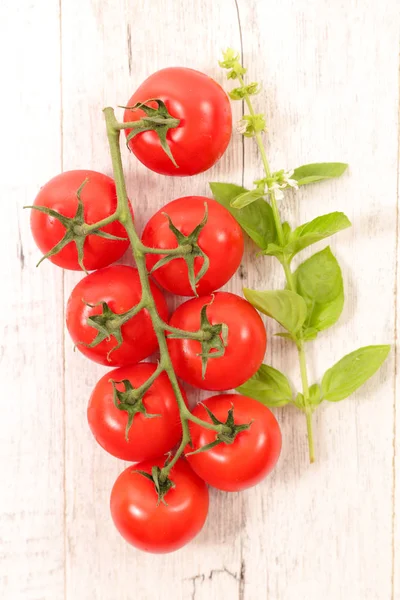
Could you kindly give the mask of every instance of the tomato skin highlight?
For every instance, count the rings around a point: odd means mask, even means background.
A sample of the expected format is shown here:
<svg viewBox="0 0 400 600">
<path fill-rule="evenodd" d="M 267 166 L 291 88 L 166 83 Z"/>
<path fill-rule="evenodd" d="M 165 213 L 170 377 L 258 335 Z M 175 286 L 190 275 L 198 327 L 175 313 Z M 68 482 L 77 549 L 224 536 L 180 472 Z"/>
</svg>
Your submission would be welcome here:
<svg viewBox="0 0 400 600">
<path fill-rule="evenodd" d="M 206 304 L 210 304 L 207 309 L 207 315 L 211 324 L 225 323 L 228 327 L 228 341 L 224 356 L 208 360 L 205 378 L 202 379 L 201 346 L 199 341 L 184 339 L 167 339 L 168 346 L 171 358 L 176 374 L 186 382 L 201 389 L 221 391 L 238 387 L 250 378 L 257 370 L 261 364 L 265 353 L 267 341 L 266 332 L 261 317 L 249 302 L 232 293 L 224 292 L 217 292 L 212 296 L 205 296 L 188 300 L 177 308 L 170 320 L 170 325 L 188 331 L 197 331 L 200 327 L 200 316 L 201 308 Z"/>
<path fill-rule="evenodd" d="M 137 269 L 127 266 L 115 265 L 94 272 L 86 276 L 75 286 L 68 300 L 66 312 L 66 320 L 67 328 L 73 341 L 80 352 L 92 360 L 104 365 L 113 367 L 130 365 L 141 361 L 157 350 L 158 346 L 156 337 L 148 310 L 142 310 L 122 326 L 121 331 L 124 340 L 121 347 L 108 354 L 118 344 L 113 336 L 108 340 L 104 340 L 92 349 L 78 342 L 89 344 L 95 339 L 97 332 L 95 328 L 87 324 L 87 318 L 97 314 L 101 314 L 102 306 L 88 307 L 85 302 L 94 305 L 103 301 L 107 302 L 111 310 L 118 314 L 125 313 L 140 302 L 141 296 L 141 285 Z M 165 299 L 162 293 L 155 284 L 151 282 L 151 289 L 160 317 L 164 320 L 168 320 L 168 311 Z"/>
<path fill-rule="evenodd" d="M 113 520 L 116 527 L 125 540 L 137 548 L 152 553 L 165 553 L 175 551 L 188 543 L 200 532 L 206 520 L 209 506 L 209 496 L 207 487 L 203 480 L 197 476 L 184 459 L 180 459 L 173 468 L 170 474 L 170 479 L 175 483 L 175 487 L 169 490 L 165 497 L 166 505 L 161 502 L 157 505 L 157 495 L 153 483 L 142 475 L 134 471 L 141 470 L 151 474 L 152 465 L 163 467 L 165 460 L 165 456 L 154 461 L 147 461 L 129 467 L 117 478 L 111 493 L 110 507 Z"/>
<path fill-rule="evenodd" d="M 208 207 L 208 219 L 198 238 L 198 245 L 208 257 L 210 261 L 209 268 L 200 280 L 197 286 L 198 296 L 209 294 L 218 289 L 228 282 L 238 268 L 242 259 L 244 247 L 244 242 L 242 230 L 229 211 L 214 200 L 200 196 L 188 196 L 173 200 L 153 215 L 146 225 L 142 235 L 142 242 L 148 247 L 165 249 L 177 247 L 177 239 L 170 229 L 168 220 L 165 214 L 169 215 L 173 223 L 182 234 L 189 235 L 203 219 L 205 212 L 205 202 Z M 184 296 L 194 296 L 188 277 L 187 265 L 183 258 L 177 258 L 157 270 L 152 275 L 159 285 L 173 294 Z M 145 259 L 149 272 L 162 256 L 149 253 Z M 199 272 L 204 260 L 198 256 L 195 260 L 195 275 Z"/>
<path fill-rule="evenodd" d="M 254 399 L 236 394 L 214 395 L 203 402 L 220 421 L 225 422 L 229 408 L 234 407 L 234 418 L 235 424 L 244 424 L 253 421 L 249 429 L 239 433 L 231 445 L 222 443 L 207 451 L 187 456 L 187 460 L 195 472 L 210 485 L 218 489 L 226 491 L 239 491 L 254 486 L 263 479 L 273 469 L 277 462 L 280 454 L 282 441 L 280 427 L 272 412 L 266 407 Z M 189 421 L 190 430 L 193 446 L 187 446 L 186 454 L 215 440 L 215 432 L 201 427 L 195 423 Z M 200 402 L 191 413 L 205 421 L 212 422 L 204 407 Z"/>
<path fill-rule="evenodd" d="M 154 98 L 164 101 L 169 112 L 175 118 L 180 119 L 179 126 L 167 132 L 167 141 L 178 167 L 174 165 L 162 148 L 157 134 L 153 131 L 139 133 L 129 142 L 129 146 L 135 156 L 148 168 L 163 175 L 186 176 L 198 174 L 212 167 L 223 155 L 230 141 L 232 129 L 232 116 L 229 98 L 218 83 L 206 75 L 198 71 L 182 67 L 169 67 L 161 70 L 153 74 L 145 80 L 128 101 L 127 107 Z M 124 122 L 137 121 L 145 116 L 143 111 L 125 109 Z M 157 104 L 153 102 L 148 105 L 156 108 Z M 132 130 L 127 129 L 126 136 Z"/>
<path fill-rule="evenodd" d="M 93 224 L 114 213 L 117 206 L 117 198 L 114 180 L 104 174 L 89 170 L 75 170 L 62 173 L 52 179 L 41 188 L 34 202 L 34 206 L 46 206 L 69 218 L 75 217 L 78 205 L 77 191 L 83 182 L 88 179 L 80 194 L 84 207 L 84 219 L 87 224 Z M 84 266 L 89 271 L 106 267 L 121 258 L 129 246 L 129 240 L 109 240 L 93 235 L 88 235 L 84 243 Z M 35 242 L 43 254 L 47 253 L 61 240 L 65 233 L 65 228 L 57 219 L 36 210 L 31 210 L 31 229 Z M 66 269 L 73 270 L 80 270 L 75 242 L 70 242 L 60 252 L 48 258 L 52 263 Z M 101 230 L 119 237 L 128 238 L 125 230 L 120 222 L 116 221 L 104 227 Z"/>
<path fill-rule="evenodd" d="M 180 440 L 182 433 L 179 410 L 174 393 L 166 372 L 160 374 L 143 397 L 143 405 L 149 414 L 156 414 L 161 416 L 149 418 L 140 413 L 136 413 L 128 435 L 129 439 L 125 440 L 125 431 L 128 420 L 128 413 L 117 408 L 113 401 L 113 387 L 109 379 L 116 381 L 129 380 L 135 389 L 144 384 L 157 368 L 157 364 L 148 362 L 120 368 L 107 372 L 96 384 L 89 401 L 87 415 L 90 428 L 96 440 L 106 451 L 120 459 L 135 462 L 148 460 L 163 455 L 173 448 Z M 116 384 L 117 390 L 124 391 L 124 384 Z M 181 389 L 184 400 L 187 401 L 184 391 Z"/>
</svg>

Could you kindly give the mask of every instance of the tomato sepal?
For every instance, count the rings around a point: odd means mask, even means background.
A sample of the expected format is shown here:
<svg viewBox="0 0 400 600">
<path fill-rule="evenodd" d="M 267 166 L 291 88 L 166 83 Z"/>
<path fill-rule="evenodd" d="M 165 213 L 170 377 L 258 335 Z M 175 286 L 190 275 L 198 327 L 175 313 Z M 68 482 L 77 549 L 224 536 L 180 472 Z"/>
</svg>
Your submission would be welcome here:
<svg viewBox="0 0 400 600">
<path fill-rule="evenodd" d="M 207 314 L 207 309 L 210 304 L 205 304 L 201 310 L 201 325 L 200 330 L 209 335 L 209 337 L 201 341 L 202 352 L 198 354 L 202 360 L 202 379 L 205 378 L 208 361 L 211 358 L 215 358 L 222 357 L 225 353 L 225 349 L 228 343 L 228 328 L 226 324 L 222 323 L 212 325 L 209 320 Z M 211 304 L 213 302 L 214 296 L 210 303 Z"/>
<path fill-rule="evenodd" d="M 178 230 L 167 213 L 162 213 L 168 220 L 170 230 L 175 237 L 178 245 L 176 253 L 168 254 L 160 259 L 153 267 L 150 272 L 151 273 L 179 257 L 184 259 L 187 265 L 188 271 L 188 277 L 191 288 L 196 297 L 198 296 L 197 289 L 198 283 L 208 270 L 210 263 L 209 258 L 205 252 L 201 249 L 198 243 L 198 238 L 208 219 L 208 206 L 205 201 L 204 206 L 205 212 L 202 220 L 193 230 L 190 234 L 186 236 Z M 203 259 L 203 263 L 197 275 L 195 275 L 194 266 L 196 256 Z"/>
<path fill-rule="evenodd" d="M 228 343 L 228 335 L 229 331 L 228 326 L 224 323 L 211 324 L 207 315 L 207 307 L 211 305 L 214 299 L 213 294 L 211 301 L 203 305 L 200 314 L 200 329 L 197 331 L 187 331 L 175 328 L 170 328 L 172 329 L 167 336 L 168 339 L 191 339 L 200 342 L 201 348 L 201 352 L 196 355 L 202 358 L 202 379 L 205 379 L 208 361 L 213 358 L 218 358 L 224 356 L 226 347 Z"/>
<path fill-rule="evenodd" d="M 206 411 L 213 424 L 220 427 L 220 431 L 217 432 L 215 440 L 191 452 L 185 454 L 185 456 L 189 456 L 207 451 L 222 443 L 230 445 L 233 444 L 238 434 L 249 429 L 254 421 L 252 420 L 248 423 L 236 425 L 234 419 L 234 409 L 233 405 L 228 411 L 227 418 L 225 422 L 219 420 L 204 403 L 200 403 Z"/>
<path fill-rule="evenodd" d="M 124 128 L 128 128 L 131 130 L 127 136 L 127 145 L 130 151 L 129 143 L 137 134 L 147 131 L 154 131 L 158 137 L 162 148 L 176 168 L 180 168 L 176 162 L 167 141 L 167 134 L 169 130 L 178 127 L 180 123 L 180 119 L 174 118 L 169 112 L 165 104 L 162 100 L 154 98 L 143 102 L 139 102 L 132 106 L 120 106 L 122 108 L 133 111 L 138 110 L 142 110 L 146 116 L 139 120 L 123 124 Z M 157 109 L 147 105 L 150 102 L 157 102 Z"/>
<path fill-rule="evenodd" d="M 89 274 L 84 264 L 84 246 L 85 240 L 88 235 L 94 235 L 106 239 L 120 241 L 125 241 L 128 239 L 108 233 L 85 222 L 84 217 L 84 207 L 81 195 L 82 190 L 89 180 L 87 177 L 76 191 L 76 195 L 78 202 L 76 213 L 72 218 L 65 216 L 51 208 L 44 206 L 29 205 L 24 207 L 38 211 L 56 219 L 65 227 L 66 231 L 62 239 L 45 254 L 42 257 L 37 264 L 37 267 L 46 259 L 60 252 L 65 246 L 71 242 L 75 243 L 77 249 L 78 259 L 78 263 L 82 270 L 87 274 Z"/>
<path fill-rule="evenodd" d="M 118 410 L 126 411 L 128 415 L 128 419 L 125 431 L 125 438 L 128 443 L 129 440 L 129 432 L 136 414 L 139 413 L 143 414 L 147 418 L 152 418 L 161 417 L 161 414 L 148 413 L 143 403 L 143 397 L 146 392 L 154 381 L 155 377 L 152 377 L 139 388 L 134 388 L 130 381 L 127 378 L 121 381 L 109 380 L 113 387 L 113 403 Z M 117 384 L 121 384 L 125 386 L 125 391 L 119 391 L 116 386 Z M 160 374 L 157 369 L 154 374 Z"/>
<path fill-rule="evenodd" d="M 78 344 L 83 345 L 89 348 L 93 348 L 105 340 L 109 341 L 113 335 L 117 343 L 107 354 L 107 360 L 110 360 L 111 353 L 121 347 L 124 340 L 121 329 L 123 325 L 144 308 L 144 304 L 142 301 L 125 313 L 119 314 L 114 312 L 104 300 L 96 304 L 90 304 L 83 301 L 89 308 L 94 308 L 98 306 L 102 306 L 102 310 L 101 314 L 93 315 L 87 318 L 87 324 L 97 330 L 96 336 L 90 343 L 78 342 Z"/>
<path fill-rule="evenodd" d="M 133 472 L 137 473 L 145 477 L 151 481 L 154 485 L 157 496 L 157 507 L 162 502 L 165 506 L 169 506 L 165 500 L 165 497 L 169 490 L 175 487 L 175 484 L 169 477 L 165 478 L 162 477 L 162 469 L 157 466 L 153 466 L 152 469 L 151 474 L 145 471 L 141 470 L 134 470 Z"/>
</svg>

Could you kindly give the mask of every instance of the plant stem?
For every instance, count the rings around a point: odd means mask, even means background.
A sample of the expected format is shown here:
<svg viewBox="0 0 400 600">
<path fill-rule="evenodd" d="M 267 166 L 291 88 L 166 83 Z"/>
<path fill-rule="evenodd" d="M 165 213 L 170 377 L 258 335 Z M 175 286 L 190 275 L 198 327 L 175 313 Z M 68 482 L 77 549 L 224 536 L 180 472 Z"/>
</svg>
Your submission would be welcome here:
<svg viewBox="0 0 400 600">
<path fill-rule="evenodd" d="M 312 408 L 310 404 L 310 399 L 304 342 L 301 338 L 298 342 L 298 352 L 303 392 L 305 406 L 304 411 L 306 415 L 310 463 L 314 463 L 315 459 L 312 425 Z M 285 243 L 282 225 L 274 191 L 270 191 L 269 196 L 275 225 L 279 242 L 283 248 Z M 255 138 L 261 156 L 266 177 L 271 177 L 271 171 L 261 133 L 257 131 Z M 296 285 L 288 257 L 284 255 L 281 263 L 284 271 L 288 287 L 291 291 L 296 292 Z M 250 96 L 247 93 L 244 98 L 250 114 L 255 117 L 255 113 Z M 238 79 L 243 88 L 245 84 L 242 76 L 239 74 Z"/>
<path fill-rule="evenodd" d="M 84 232 L 87 234 L 91 232 L 92 231 L 97 230 L 117 220 L 118 220 L 118 213 L 116 210 L 116 212 L 101 220 L 95 223 L 91 224 L 86 224 L 84 227 Z"/>
<path fill-rule="evenodd" d="M 305 408 L 307 427 L 309 450 L 309 455 L 310 463 L 313 463 L 315 460 L 314 443 L 313 439 L 312 420 L 312 408 L 310 404 L 310 399 L 308 379 L 307 371 L 305 350 L 304 345 L 304 340 L 299 340 L 298 352 L 301 376 L 303 392 Z"/>
<path fill-rule="evenodd" d="M 168 249 L 157 248 L 153 248 L 145 246 L 143 246 L 143 250 L 145 254 L 155 254 L 166 255 L 171 256 L 169 255 L 180 257 L 186 254 L 190 254 L 192 251 L 192 246 L 188 244 L 180 247 Z"/>
<path fill-rule="evenodd" d="M 203 427 L 219 432 L 221 427 L 196 418 L 194 419 L 185 404 L 169 353 L 165 333 L 166 325 L 159 316 L 150 286 L 149 276 L 146 266 L 146 253 L 152 250 L 143 245 L 136 231 L 129 206 L 123 170 L 120 146 L 120 135 L 121 125 L 116 119 L 113 109 L 109 107 L 104 109 L 109 145 L 118 202 L 117 206 L 116 217 L 124 226 L 131 244 L 142 288 L 142 297 L 139 304 L 146 307 L 150 316 L 157 339 L 160 353 L 160 369 L 166 372 L 174 392 L 179 409 L 182 428 L 182 439 L 180 445 L 173 458 L 162 470 L 160 479 L 165 481 L 170 471 L 181 455 L 190 439 L 188 420 L 194 420 Z M 162 254 L 169 253 L 163 249 Z M 193 332 L 181 332 L 187 334 Z"/>
</svg>

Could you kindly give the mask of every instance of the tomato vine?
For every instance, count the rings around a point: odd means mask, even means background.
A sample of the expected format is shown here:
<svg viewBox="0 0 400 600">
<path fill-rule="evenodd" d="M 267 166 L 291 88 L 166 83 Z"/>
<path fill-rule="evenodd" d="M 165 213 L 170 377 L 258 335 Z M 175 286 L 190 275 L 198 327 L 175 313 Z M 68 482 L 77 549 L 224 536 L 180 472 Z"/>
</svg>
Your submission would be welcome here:
<svg viewBox="0 0 400 600">
<path fill-rule="evenodd" d="M 149 275 L 146 266 L 146 253 L 166 255 L 165 249 L 149 248 L 143 245 L 136 231 L 129 205 L 123 170 L 120 147 L 120 133 L 122 126 L 117 120 L 113 109 L 109 107 L 104 109 L 109 146 L 118 201 L 116 212 L 110 217 L 110 221 L 119 220 L 123 225 L 130 241 L 142 288 L 142 295 L 141 306 L 147 309 L 151 318 L 158 343 L 160 355 L 160 372 L 165 371 L 167 374 L 172 387 L 179 407 L 182 429 L 182 438 L 180 444 L 173 457 L 168 458 L 158 477 L 161 483 L 167 481 L 169 473 L 184 451 L 186 446 L 190 441 L 190 436 L 188 422 L 190 420 L 207 429 L 214 430 L 217 434 L 230 433 L 231 429 L 230 425 L 210 423 L 200 419 L 191 413 L 185 404 L 179 384 L 169 354 L 166 337 L 166 332 L 171 329 L 159 316 L 150 287 Z M 206 343 L 208 348 L 215 334 L 208 329 L 201 329 L 197 332 L 189 332 L 175 328 L 171 334 L 175 337 L 194 339 Z M 215 335 L 220 342 L 220 330 Z M 185 245 L 182 252 L 186 253 Z M 220 347 L 223 352 L 223 342 Z"/>
</svg>

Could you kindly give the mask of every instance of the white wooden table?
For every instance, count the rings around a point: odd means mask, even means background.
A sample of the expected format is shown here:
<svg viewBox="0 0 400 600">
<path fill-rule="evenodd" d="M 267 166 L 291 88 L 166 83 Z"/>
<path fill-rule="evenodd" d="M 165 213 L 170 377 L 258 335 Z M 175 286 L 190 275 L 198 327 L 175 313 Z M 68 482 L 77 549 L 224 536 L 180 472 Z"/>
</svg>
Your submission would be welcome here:
<svg viewBox="0 0 400 600">
<path fill-rule="evenodd" d="M 124 104 L 145 77 L 165 65 L 185 65 L 202 70 L 223 83 L 225 78 L 217 63 L 223 47 L 242 48 L 251 79 L 263 81 L 263 91 L 257 100 L 269 116 L 269 157 L 275 169 L 324 160 L 349 161 L 350 171 L 338 181 L 309 187 L 284 201 L 285 216 L 297 224 L 324 212 L 344 209 L 354 226 L 331 242 L 343 268 L 347 301 L 340 323 L 309 347 L 312 379 L 353 348 L 372 343 L 394 343 L 397 334 L 398 190 L 398 140 L 400 7 L 395 0 L 116 0 L 3 0 L 0 7 L 2 204 L 1 352 L 0 487 L 0 597 L 4 600 L 212 600 L 400 600 L 400 409 L 396 407 L 396 351 L 374 379 L 346 402 L 323 406 L 315 419 L 317 463 L 309 466 L 303 415 L 287 408 L 277 411 L 285 442 L 278 468 L 263 484 L 239 495 L 211 492 L 211 509 L 206 528 L 192 544 L 172 555 L 156 556 L 142 554 L 125 544 L 113 528 L 108 507 L 110 488 L 123 465 L 102 451 L 92 438 L 86 422 L 86 406 L 91 389 L 104 369 L 85 360 L 74 348 L 64 329 L 64 305 L 80 274 L 62 271 L 47 263 L 35 270 L 39 254 L 30 236 L 29 215 L 21 206 L 32 202 L 40 186 L 63 169 L 86 168 L 112 173 L 101 110 L 106 105 Z M 161 204 L 185 194 L 208 194 L 207 181 L 252 182 L 262 171 L 253 142 L 234 137 L 227 153 L 211 171 L 190 179 L 164 178 L 148 171 L 124 151 L 129 191 L 140 226 Z M 259 290 L 283 285 L 280 269 L 271 259 L 257 259 L 250 243 L 243 264 L 244 282 Z M 269 345 L 267 359 L 299 381 L 294 350 L 276 337 Z M 243 282 L 237 277 L 228 289 L 239 292 Z M 235 120 L 241 115 L 241 105 L 235 104 Z"/>
</svg>

